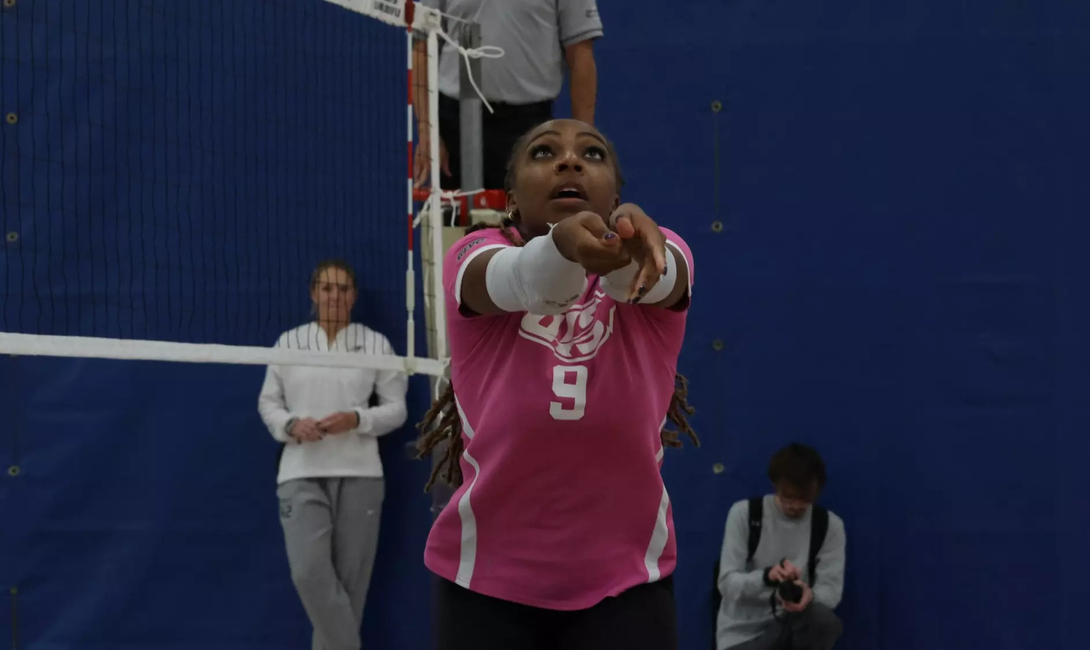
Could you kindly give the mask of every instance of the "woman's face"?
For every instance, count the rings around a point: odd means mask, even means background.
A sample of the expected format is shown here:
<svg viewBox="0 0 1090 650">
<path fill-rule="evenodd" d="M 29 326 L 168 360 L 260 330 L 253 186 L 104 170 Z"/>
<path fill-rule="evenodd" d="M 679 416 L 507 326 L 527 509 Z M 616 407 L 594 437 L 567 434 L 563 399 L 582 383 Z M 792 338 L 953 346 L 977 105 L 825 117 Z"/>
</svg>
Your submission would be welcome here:
<svg viewBox="0 0 1090 650">
<path fill-rule="evenodd" d="M 592 211 L 607 219 L 619 203 L 616 171 L 604 138 L 591 126 L 576 120 L 554 120 L 536 127 L 528 138 L 526 147 L 516 155 L 514 185 L 508 196 L 508 208 L 516 213 L 520 229 L 530 238 L 549 232 L 549 225 L 584 211 Z"/>
<path fill-rule="evenodd" d="M 347 323 L 357 296 L 356 288 L 345 270 L 336 268 L 327 268 L 322 270 L 311 289 L 311 297 L 316 307 L 319 323 Z"/>
</svg>

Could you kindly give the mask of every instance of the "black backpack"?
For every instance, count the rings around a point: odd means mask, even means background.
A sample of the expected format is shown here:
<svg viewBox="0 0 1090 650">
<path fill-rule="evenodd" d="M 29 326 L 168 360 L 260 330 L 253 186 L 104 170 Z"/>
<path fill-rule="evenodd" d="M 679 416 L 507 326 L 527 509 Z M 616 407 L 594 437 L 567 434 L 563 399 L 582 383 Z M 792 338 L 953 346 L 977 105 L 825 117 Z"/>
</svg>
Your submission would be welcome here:
<svg viewBox="0 0 1090 650">
<path fill-rule="evenodd" d="M 817 556 L 824 542 L 828 528 L 829 514 L 827 509 L 815 504 L 812 509 L 811 534 L 808 552 L 808 563 L 809 584 L 813 585 L 816 578 Z M 748 519 L 749 529 L 747 563 L 752 561 L 760 540 L 763 514 L 763 497 L 754 497 L 749 499 L 749 510 Z M 712 612 L 713 648 L 715 648 L 715 633 L 718 622 L 718 614 L 721 604 L 721 596 L 718 586 L 720 564 L 717 558 L 714 569 L 712 599 Z"/>
</svg>

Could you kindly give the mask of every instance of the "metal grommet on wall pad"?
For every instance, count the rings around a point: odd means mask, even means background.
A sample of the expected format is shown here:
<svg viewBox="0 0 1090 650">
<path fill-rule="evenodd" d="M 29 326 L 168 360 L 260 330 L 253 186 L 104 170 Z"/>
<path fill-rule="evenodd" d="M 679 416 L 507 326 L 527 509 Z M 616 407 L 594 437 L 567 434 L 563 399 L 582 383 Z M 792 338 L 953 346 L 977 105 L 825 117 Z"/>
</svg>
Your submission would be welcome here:
<svg viewBox="0 0 1090 650">
<path fill-rule="evenodd" d="M 19 237 L 17 232 L 12 231 L 6 234 L 6 241 L 9 243 L 14 243 L 18 241 Z"/>
<path fill-rule="evenodd" d="M 3 6 L 6 8 L 10 8 L 15 6 L 16 4 L 16 0 L 3 0 Z"/>
<path fill-rule="evenodd" d="M 717 474 L 721 474 L 725 471 L 725 467 L 723 463 L 718 463 L 718 462 L 713 465 L 713 473 Z"/>
<path fill-rule="evenodd" d="M 716 113 L 720 112 L 723 107 L 723 103 L 718 100 L 714 100 L 711 104 L 711 110 Z"/>
<path fill-rule="evenodd" d="M 724 346 L 724 341 L 717 339 L 712 342 L 712 346 L 715 351 L 719 351 L 723 350 Z"/>
<path fill-rule="evenodd" d="M 15 465 L 8 467 L 8 472 L 9 476 L 13 477 L 17 477 L 20 473 L 20 466 Z"/>
<path fill-rule="evenodd" d="M 6 114 L 6 123 L 13 125 L 18 122 L 18 116 L 14 112 Z"/>
<path fill-rule="evenodd" d="M 711 228 L 713 232 L 718 233 L 722 232 L 723 228 L 723 224 L 720 220 L 716 220 L 711 223 Z"/>
</svg>

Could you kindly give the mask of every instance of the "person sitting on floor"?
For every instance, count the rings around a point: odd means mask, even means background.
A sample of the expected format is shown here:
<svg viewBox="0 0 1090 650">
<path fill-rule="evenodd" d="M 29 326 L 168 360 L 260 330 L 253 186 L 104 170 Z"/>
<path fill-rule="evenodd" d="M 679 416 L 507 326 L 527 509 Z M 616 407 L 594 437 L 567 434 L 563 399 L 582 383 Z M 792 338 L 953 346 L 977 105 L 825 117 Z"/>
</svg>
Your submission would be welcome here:
<svg viewBox="0 0 1090 650">
<path fill-rule="evenodd" d="M 722 598 L 717 617 L 717 649 L 724 650 L 830 650 L 842 634 L 842 623 L 833 611 L 841 601 L 845 563 L 845 528 L 841 518 L 814 503 L 826 481 L 825 463 L 815 449 L 795 442 L 778 451 L 771 460 L 767 473 L 775 489 L 774 494 L 736 502 L 729 511 L 719 566 L 717 586 Z"/>
</svg>

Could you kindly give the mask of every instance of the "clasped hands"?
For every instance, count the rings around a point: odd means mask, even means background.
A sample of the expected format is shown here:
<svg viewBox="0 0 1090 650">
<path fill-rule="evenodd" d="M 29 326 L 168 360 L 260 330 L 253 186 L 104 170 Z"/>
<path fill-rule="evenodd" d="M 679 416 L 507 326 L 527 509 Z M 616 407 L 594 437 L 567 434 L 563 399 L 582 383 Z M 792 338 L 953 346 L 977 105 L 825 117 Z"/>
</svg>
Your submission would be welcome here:
<svg viewBox="0 0 1090 650">
<path fill-rule="evenodd" d="M 327 435 L 333 435 L 349 431 L 359 426 L 359 416 L 354 410 L 344 412 L 336 412 L 321 419 L 309 418 L 303 418 L 295 421 L 288 432 L 289 436 L 300 442 L 315 442 L 321 440 Z"/>
<path fill-rule="evenodd" d="M 590 273 L 603 276 L 628 266 L 634 261 L 639 264 L 639 270 L 628 289 L 626 301 L 637 302 L 659 281 L 666 271 L 665 237 L 657 225 L 639 206 L 630 203 L 619 206 L 607 220 L 593 212 L 585 211 L 563 220 L 552 229 L 553 241 L 564 258 L 579 264 Z"/>
</svg>

